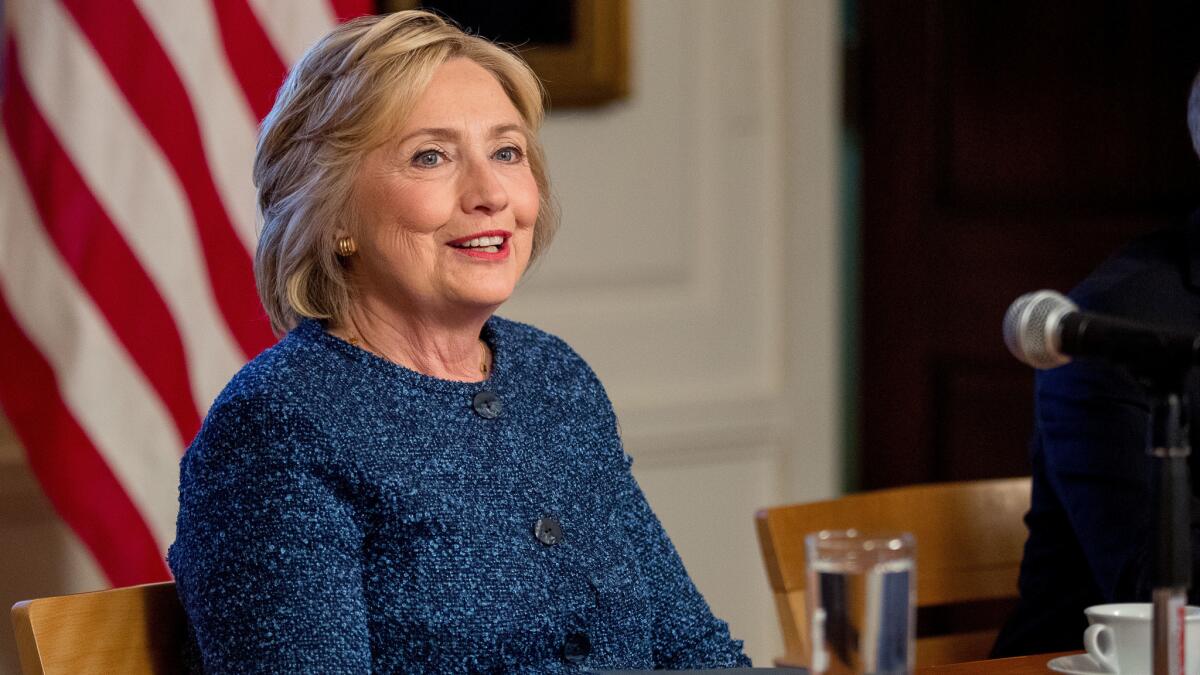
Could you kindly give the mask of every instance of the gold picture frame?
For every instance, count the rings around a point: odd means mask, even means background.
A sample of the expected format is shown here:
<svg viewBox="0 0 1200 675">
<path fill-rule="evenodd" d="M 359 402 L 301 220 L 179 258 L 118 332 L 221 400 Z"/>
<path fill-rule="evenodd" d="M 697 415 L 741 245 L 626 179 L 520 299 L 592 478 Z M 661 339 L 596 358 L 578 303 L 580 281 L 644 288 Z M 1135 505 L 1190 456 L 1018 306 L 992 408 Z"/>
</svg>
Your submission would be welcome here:
<svg viewBox="0 0 1200 675">
<path fill-rule="evenodd" d="M 545 85 L 553 108 L 597 106 L 625 98 L 629 95 L 629 13 L 628 0 L 572 0 L 572 40 L 567 44 L 543 44 L 527 42 L 514 45 Z M 422 0 L 377 0 L 379 12 L 421 8 Z M 477 0 L 490 5 L 500 0 Z"/>
</svg>

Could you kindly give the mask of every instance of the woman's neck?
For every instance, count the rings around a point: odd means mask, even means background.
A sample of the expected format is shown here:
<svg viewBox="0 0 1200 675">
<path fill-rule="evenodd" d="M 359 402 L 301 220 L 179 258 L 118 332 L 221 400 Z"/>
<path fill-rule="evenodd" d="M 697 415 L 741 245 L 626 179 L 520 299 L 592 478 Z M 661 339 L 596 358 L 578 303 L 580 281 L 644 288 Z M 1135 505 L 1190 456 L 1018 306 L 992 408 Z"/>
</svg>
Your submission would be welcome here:
<svg viewBox="0 0 1200 675">
<path fill-rule="evenodd" d="M 491 363 L 491 354 L 479 335 L 490 313 L 456 317 L 452 322 L 407 311 L 403 312 L 391 311 L 368 301 L 352 302 L 347 315 L 330 329 L 336 335 L 389 361 L 426 375 L 440 379 L 474 382 L 486 379 Z"/>
</svg>

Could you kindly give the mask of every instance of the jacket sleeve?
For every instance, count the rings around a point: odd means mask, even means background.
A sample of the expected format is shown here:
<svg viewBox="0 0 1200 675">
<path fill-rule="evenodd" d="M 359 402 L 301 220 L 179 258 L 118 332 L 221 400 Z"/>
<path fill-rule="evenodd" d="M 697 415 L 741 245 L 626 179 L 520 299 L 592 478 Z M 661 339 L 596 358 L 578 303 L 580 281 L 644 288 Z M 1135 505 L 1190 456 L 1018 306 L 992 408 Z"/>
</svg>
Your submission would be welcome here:
<svg viewBox="0 0 1200 675">
<path fill-rule="evenodd" d="M 206 673 L 296 672 L 301 673 L 366 673 L 371 668 L 368 624 L 361 580 L 361 534 L 341 480 L 322 459 L 321 435 L 311 422 L 261 401 L 224 401 L 214 408 L 181 464 L 180 503 L 176 540 L 167 557 Z"/>
<path fill-rule="evenodd" d="M 631 540 L 642 543 L 639 562 L 644 582 L 650 590 L 654 620 L 654 667 L 664 669 L 694 669 L 751 666 L 750 659 L 744 655 L 741 641 L 732 639 L 727 624 L 716 618 L 688 575 L 680 558 L 629 469 L 632 461 L 626 454 L 626 468 L 622 476 L 627 526 Z"/>
</svg>

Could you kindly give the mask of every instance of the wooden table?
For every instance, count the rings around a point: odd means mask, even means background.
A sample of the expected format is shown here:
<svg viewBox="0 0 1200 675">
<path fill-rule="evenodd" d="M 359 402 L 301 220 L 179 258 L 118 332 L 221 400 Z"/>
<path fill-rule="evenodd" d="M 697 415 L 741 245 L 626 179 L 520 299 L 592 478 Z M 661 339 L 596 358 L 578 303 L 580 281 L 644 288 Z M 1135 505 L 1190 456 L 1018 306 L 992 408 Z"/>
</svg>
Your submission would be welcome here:
<svg viewBox="0 0 1200 675">
<path fill-rule="evenodd" d="M 1051 672 L 1047 666 L 1048 662 L 1056 657 L 1080 652 L 1064 652 L 1057 653 L 969 662 L 936 666 L 928 666 L 916 669 L 916 675 L 1044 675 Z"/>
</svg>

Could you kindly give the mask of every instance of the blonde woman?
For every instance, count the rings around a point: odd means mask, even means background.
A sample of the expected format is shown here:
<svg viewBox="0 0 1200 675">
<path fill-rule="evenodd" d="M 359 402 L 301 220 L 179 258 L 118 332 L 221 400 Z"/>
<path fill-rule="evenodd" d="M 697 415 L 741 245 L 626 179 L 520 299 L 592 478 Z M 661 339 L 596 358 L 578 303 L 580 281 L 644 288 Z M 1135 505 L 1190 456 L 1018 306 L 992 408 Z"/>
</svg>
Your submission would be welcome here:
<svg viewBox="0 0 1200 675">
<path fill-rule="evenodd" d="M 178 536 L 168 556 L 194 637 L 195 657 L 206 672 L 486 672 L 748 666 L 741 648 L 700 596 L 630 473 L 610 403 L 593 372 L 564 342 L 537 329 L 493 316 L 531 263 L 551 242 L 557 222 L 537 132 L 543 115 L 541 86 L 521 59 L 426 12 L 402 12 L 345 23 L 312 48 L 290 74 L 263 129 L 254 171 L 264 224 L 255 264 L 261 299 L 283 340 L 245 367 L 219 396 L 182 463 Z"/>
</svg>

